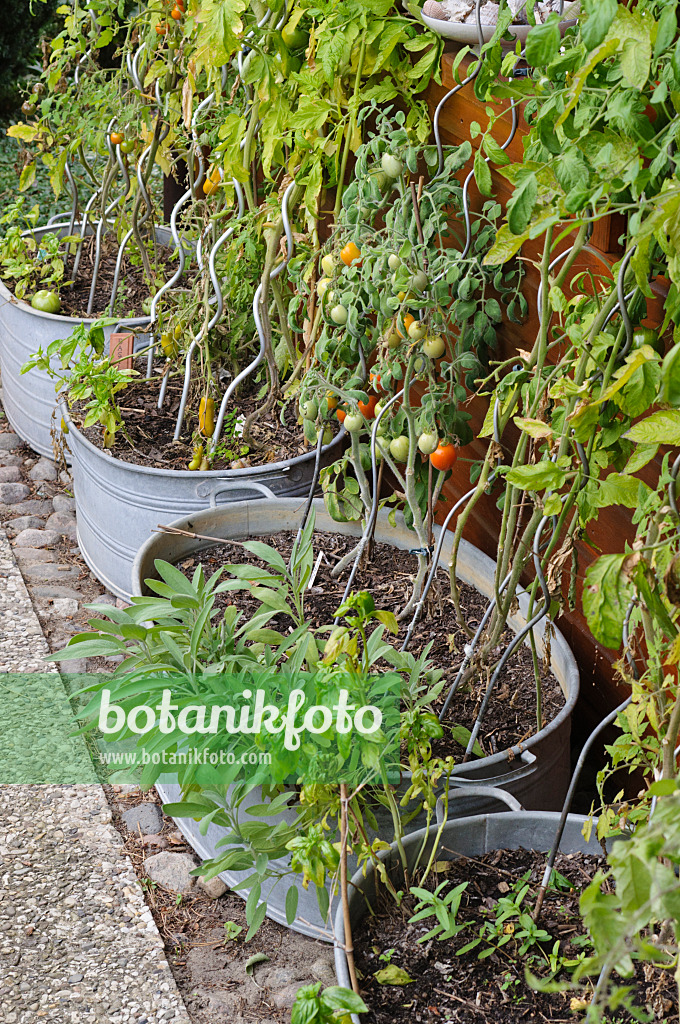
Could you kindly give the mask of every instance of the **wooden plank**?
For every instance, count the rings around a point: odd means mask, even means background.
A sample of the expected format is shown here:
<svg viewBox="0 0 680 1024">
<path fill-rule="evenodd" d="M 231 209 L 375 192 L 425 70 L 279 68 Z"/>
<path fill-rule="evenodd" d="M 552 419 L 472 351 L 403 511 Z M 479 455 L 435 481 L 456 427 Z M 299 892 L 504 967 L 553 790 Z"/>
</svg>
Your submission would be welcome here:
<svg viewBox="0 0 680 1024">
<path fill-rule="evenodd" d="M 581 669 L 582 693 L 579 709 L 580 729 L 586 728 L 602 718 L 621 699 L 614 666 L 618 654 L 596 644 L 580 610 L 584 573 L 599 551 L 603 553 L 621 551 L 624 539 L 632 540 L 635 532 L 628 508 L 609 508 L 601 511 L 597 520 L 588 526 L 587 538 L 577 541 L 578 569 L 576 610 L 563 613 L 558 623 L 575 653 Z M 526 271 L 523 290 L 529 302 L 529 315 L 522 325 L 504 322 L 500 333 L 498 350 L 493 356 L 500 360 L 511 358 L 519 349 L 531 350 L 538 330 L 536 307 L 539 278 L 537 264 L 540 259 L 542 243 L 538 240 L 523 246 L 522 257 Z M 469 472 L 473 462 L 484 457 L 488 442 L 476 438 L 489 403 L 474 395 L 465 406 L 472 415 L 471 425 L 476 439 L 462 450 L 454 472 L 444 488 L 445 503 L 441 505 L 437 517 L 440 523 L 450 508 L 470 487 Z M 483 127 L 488 123 L 486 105 L 477 99 L 471 83 L 455 95 L 443 110 L 440 123 L 444 145 L 458 145 L 470 139 L 470 125 L 475 121 Z M 497 492 L 483 497 L 466 526 L 465 537 L 493 558 L 497 557 L 500 514 L 496 506 Z M 613 217 L 596 223 L 589 246 L 605 255 L 611 264 L 620 258 L 621 250 L 618 241 L 624 227 L 620 219 Z M 442 86 L 431 83 L 424 95 L 431 113 L 453 83 L 451 72 L 454 54 L 444 53 L 442 65 Z M 655 298 L 648 301 L 648 324 L 660 324 L 667 281 L 655 282 Z M 523 141 L 528 131 L 520 111 L 518 130 L 507 151 L 512 162 L 521 162 L 524 152 Z M 607 276 L 602 262 L 592 253 L 582 253 L 573 271 L 590 270 L 595 274 Z M 503 205 L 513 192 L 508 182 L 492 168 L 493 189 Z M 507 137 L 509 118 L 505 117 L 494 127 L 493 136 L 501 144 Z M 470 192 L 472 209 L 479 210 L 483 201 L 473 182 Z M 645 471 L 648 482 L 653 483 L 659 467 L 659 458 Z M 470 167 L 457 176 L 462 183 Z M 461 77 L 465 76 L 466 58 L 461 66 Z M 475 149 L 479 144 L 479 138 L 470 140 Z M 564 239 L 562 252 L 569 246 L 569 239 Z M 507 441 L 512 444 L 512 430 L 508 430 Z"/>
</svg>

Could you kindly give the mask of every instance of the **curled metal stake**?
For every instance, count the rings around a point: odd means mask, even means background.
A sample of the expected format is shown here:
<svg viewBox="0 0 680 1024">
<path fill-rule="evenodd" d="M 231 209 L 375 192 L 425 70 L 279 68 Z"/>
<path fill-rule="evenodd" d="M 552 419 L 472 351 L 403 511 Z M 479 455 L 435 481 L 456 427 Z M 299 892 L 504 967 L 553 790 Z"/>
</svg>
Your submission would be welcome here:
<svg viewBox="0 0 680 1024">
<path fill-rule="evenodd" d="M 95 251 L 91 284 L 87 308 L 87 315 L 91 314 L 93 308 L 101 257 L 102 241 L 105 225 L 108 225 L 109 214 L 119 205 L 123 202 L 129 190 L 130 183 L 128 173 L 119 150 L 115 153 L 110 140 L 110 133 L 117 119 L 113 117 L 107 128 L 107 147 L 109 151 L 110 158 L 115 166 L 116 162 L 123 173 L 125 182 L 125 190 L 106 207 L 97 224 L 95 239 Z"/>
<path fill-rule="evenodd" d="M 140 93 L 143 93 L 144 89 L 140 76 L 138 66 L 141 55 L 146 47 L 146 43 L 143 42 L 138 48 L 134 56 L 131 66 L 131 73 L 134 85 Z"/>
<path fill-rule="evenodd" d="M 301 538 L 309 516 L 320 473 L 320 465 L 324 430 L 322 426 L 318 433 L 315 456 L 315 460 L 313 476 L 301 522 L 296 535 L 295 543 L 292 548 L 295 549 L 299 543 Z M 291 553 L 291 562 L 292 560 L 292 551 Z"/>
<path fill-rule="evenodd" d="M 451 702 L 461 683 L 464 673 L 472 658 L 475 650 L 492 613 L 496 606 L 496 598 L 495 594 L 490 600 L 480 623 L 470 644 L 466 645 L 463 659 L 447 695 L 438 717 L 440 722 L 444 721 Z M 511 578 L 510 572 L 502 582 L 499 589 L 501 595 L 505 590 Z"/>
<path fill-rule="evenodd" d="M 68 234 L 73 235 L 79 202 L 79 198 L 77 184 L 73 175 L 71 167 L 68 161 L 65 162 L 65 172 L 72 194 L 72 203 Z"/>
<path fill-rule="evenodd" d="M 583 473 L 583 477 L 578 490 L 582 490 L 587 484 L 590 478 L 590 469 L 589 462 L 584 447 L 579 441 L 575 441 L 575 446 L 582 465 Z"/>
<path fill-rule="evenodd" d="M 516 649 L 524 639 L 549 612 L 551 600 L 549 590 L 542 570 L 540 553 L 541 549 L 540 540 L 543 529 L 552 517 L 544 517 L 539 523 L 534 540 L 533 549 L 533 557 L 536 574 L 544 596 L 544 602 L 542 606 L 513 638 L 509 643 L 499 661 L 487 686 L 479 713 L 472 729 L 463 761 L 469 760 L 494 688 L 503 669 Z"/>
<path fill-rule="evenodd" d="M 533 920 L 537 921 L 539 917 L 558 851 L 561 843 L 562 837 L 577 785 L 588 754 L 594 742 L 607 727 L 615 722 L 616 718 L 628 707 L 632 700 L 632 694 L 601 721 L 590 734 L 584 745 L 574 770 L 569 788 L 565 798 L 560 819 L 553 844 L 546 865 L 533 914 Z M 623 626 L 623 639 L 625 654 L 635 678 L 639 678 L 636 664 L 629 648 L 629 626 L 630 618 L 635 602 L 633 598 L 628 607 Z"/>
<path fill-rule="evenodd" d="M 676 519 L 679 517 L 677 505 L 676 486 L 678 474 L 680 470 L 680 455 L 678 455 L 671 469 L 671 479 L 668 490 L 668 496 L 669 504 Z"/>
<path fill-rule="evenodd" d="M 153 212 L 153 205 L 145 184 L 142 167 L 152 148 L 151 143 L 140 156 L 137 165 L 136 174 L 140 193 L 145 206 L 145 212 L 136 224 L 137 231 L 146 224 Z M 116 297 L 125 250 L 136 229 L 132 226 L 126 233 L 119 246 L 109 306 L 112 311 Z M 163 140 L 169 133 L 169 124 L 161 132 L 159 141 Z"/>
<path fill-rule="evenodd" d="M 373 491 L 371 509 L 364 530 L 360 539 L 341 603 L 345 602 L 350 594 L 362 554 L 373 532 L 377 515 L 379 500 L 377 481 L 378 474 L 376 452 L 378 426 L 382 418 L 390 407 L 404 395 L 404 387 L 387 401 L 374 421 L 372 428 L 371 441 L 371 462 Z M 365 374 L 365 359 L 362 366 Z M 359 345 L 360 353 L 363 350 Z"/>
<path fill-rule="evenodd" d="M 599 260 L 607 269 L 611 270 L 612 264 L 603 254 L 593 247 L 586 243 L 583 247 L 583 252 L 587 252 Z M 549 273 L 561 262 L 573 252 L 575 246 L 570 246 L 553 258 L 549 265 L 548 270 Z M 537 293 L 537 312 L 540 324 L 542 321 L 542 304 L 543 282 L 540 280 Z M 614 315 L 615 310 L 613 310 L 611 315 Z"/>
<path fill-rule="evenodd" d="M 475 173 L 473 168 L 468 174 L 465 180 L 463 188 L 463 209 L 466 231 L 466 242 L 460 258 L 464 259 L 468 256 L 472 243 L 472 230 L 470 209 L 469 202 L 469 187 Z M 514 139 L 519 125 L 519 121 L 518 110 L 519 100 L 511 102 L 511 128 L 509 136 L 500 148 L 503 150 L 507 149 Z M 484 162 L 489 163 L 490 157 L 486 156 Z"/>
<path fill-rule="evenodd" d="M 72 278 L 71 289 L 73 289 L 78 272 L 88 224 L 90 211 L 99 196 L 101 189 L 98 189 L 93 193 L 85 207 L 80 229 L 80 239 L 78 243 L 72 273 Z"/>
<path fill-rule="evenodd" d="M 224 307 L 222 290 L 215 268 L 215 260 L 217 253 L 226 240 L 233 234 L 236 227 L 232 225 L 224 232 L 212 247 L 209 258 L 209 272 L 212 284 L 215 291 L 216 310 L 206 328 L 202 328 L 192 341 L 187 352 L 185 363 L 185 373 L 182 394 L 175 429 L 174 440 L 178 440 L 180 436 L 187 404 L 191 377 L 191 368 L 192 360 L 200 340 L 215 326 L 222 316 Z M 239 211 L 239 217 L 243 216 L 244 208 L 243 192 L 234 178 L 234 184 L 238 201 Z M 157 408 L 161 408 L 164 402 L 167 386 L 168 375 L 166 374 L 162 381 Z M 152 312 L 155 318 L 155 307 L 152 306 Z M 152 361 L 153 355 L 150 351 L 149 356 Z"/>
<path fill-rule="evenodd" d="M 626 253 L 621 262 L 617 279 L 617 290 L 618 304 L 625 329 L 626 335 L 626 342 L 623 348 L 618 355 L 618 359 L 622 360 L 630 350 L 633 343 L 633 329 L 628 310 L 626 297 L 624 293 L 624 282 L 626 271 L 631 259 L 635 252 L 637 247 L 633 246 Z"/>
<path fill-rule="evenodd" d="M 444 169 L 444 156 L 439 125 L 441 114 L 447 102 L 464 87 L 476 78 L 481 65 L 481 53 L 474 71 L 461 82 L 453 86 L 439 102 L 436 108 L 433 120 L 433 128 L 438 157 L 438 167 L 435 178 L 440 177 Z M 475 14 L 478 37 L 478 41 L 480 48 L 484 45 L 484 35 L 481 22 L 481 0 L 475 0 Z"/>
<path fill-rule="evenodd" d="M 150 313 L 151 321 L 151 333 L 149 351 L 147 357 L 147 377 L 150 378 L 152 373 L 155 350 L 155 338 L 154 329 L 156 321 L 156 312 L 158 304 L 163 294 L 174 286 L 180 279 L 184 271 L 186 257 L 183 240 L 177 229 L 177 217 L 182 205 L 193 195 L 189 189 L 174 206 L 171 214 L 170 225 L 172 237 L 178 253 L 178 266 L 171 278 L 166 281 L 156 293 L 152 300 Z M 159 397 L 158 409 L 162 407 L 162 402 Z M 166 385 L 167 373 L 163 380 L 163 385 Z M 115 289 L 112 293 L 112 306 L 115 293 Z M 162 386 L 163 398 L 165 393 L 165 387 Z M 117 278 L 114 282 L 114 290 L 117 285 Z M 118 263 L 115 271 L 119 271 Z"/>
<path fill-rule="evenodd" d="M 441 527 L 439 539 L 432 557 L 432 564 L 423 588 L 423 591 L 418 601 L 408 628 L 406 637 L 400 650 L 405 652 L 410 641 L 437 572 L 438 563 L 446 532 L 453 517 L 458 511 L 474 494 L 477 488 L 473 487 L 455 503 L 447 515 Z M 493 415 L 494 423 L 493 429 L 495 441 L 500 445 L 500 429 L 498 419 L 500 412 L 500 402 L 496 398 Z M 487 482 L 487 486 L 491 485 L 495 478 L 495 471 L 492 471 Z"/>
<path fill-rule="evenodd" d="M 261 281 L 256 291 L 253 303 L 253 313 L 260 341 L 260 349 L 257 355 L 249 365 L 234 378 L 224 395 L 221 404 L 211 443 L 211 452 L 219 441 L 229 400 L 241 381 L 248 377 L 260 364 L 264 357 L 266 349 L 266 338 L 261 320 L 259 307 L 262 291 Z M 286 236 L 286 258 L 270 273 L 270 280 L 279 276 L 292 258 L 294 247 L 293 235 L 289 220 L 288 207 L 289 197 L 295 185 L 294 179 L 288 186 L 284 194 L 282 202 L 282 214 L 283 224 Z"/>
</svg>

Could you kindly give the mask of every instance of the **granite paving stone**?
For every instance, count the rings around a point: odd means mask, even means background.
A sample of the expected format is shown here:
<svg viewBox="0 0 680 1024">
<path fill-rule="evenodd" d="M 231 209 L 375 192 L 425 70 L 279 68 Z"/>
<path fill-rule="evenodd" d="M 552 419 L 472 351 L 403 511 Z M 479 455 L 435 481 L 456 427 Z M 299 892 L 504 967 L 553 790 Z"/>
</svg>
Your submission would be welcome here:
<svg viewBox="0 0 680 1024">
<path fill-rule="evenodd" d="M 85 781 L 67 784 L 0 785 L 0 1020 L 6 1024 L 126 1024 L 191 1023 L 165 957 L 163 945 L 131 863 L 123 851 L 103 789 L 96 780 L 82 736 L 67 737 L 73 751 L 70 764 L 81 763 Z M 71 714 L 59 673 L 46 669 L 45 656 L 50 653 L 5 532 L 0 530 L 0 672 L 21 674 L 25 685 L 15 689 L 6 713 L 0 716 L 0 743 L 5 751 L 17 728 L 11 718 L 14 701 L 22 711 L 31 699 L 31 685 L 44 696 L 45 689 Z M 39 718 L 40 704 L 34 705 L 31 720 Z"/>
</svg>

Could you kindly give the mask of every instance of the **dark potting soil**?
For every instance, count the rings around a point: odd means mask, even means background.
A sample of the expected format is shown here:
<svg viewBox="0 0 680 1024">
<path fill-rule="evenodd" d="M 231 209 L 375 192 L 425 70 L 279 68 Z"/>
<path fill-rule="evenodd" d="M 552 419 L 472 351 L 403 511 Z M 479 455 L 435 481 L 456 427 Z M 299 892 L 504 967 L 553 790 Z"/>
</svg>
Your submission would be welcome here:
<svg viewBox="0 0 680 1024">
<path fill-rule="evenodd" d="M 187 469 L 193 453 L 192 435 L 198 428 L 198 412 L 201 395 L 198 384 L 193 387 L 187 404 L 181 439 L 175 443 L 174 434 L 183 385 L 183 374 L 175 372 L 168 384 L 163 409 L 156 408 L 161 380 L 158 375 L 152 384 L 144 379 L 146 365 L 138 361 L 137 366 L 142 379 L 137 379 L 118 395 L 126 430 L 119 431 L 111 453 L 123 462 L 151 467 L 182 470 Z M 234 397 L 233 408 L 238 410 L 238 420 L 228 412 L 212 469 L 223 469 L 259 466 L 292 458 L 313 451 L 313 447 L 305 443 L 302 428 L 298 425 L 296 404 L 291 402 L 285 407 L 282 424 L 280 405 L 266 418 L 255 417 L 250 430 L 250 443 L 244 451 L 242 439 L 232 431 L 234 424 L 261 408 L 267 397 L 259 395 L 262 385 L 249 378 Z M 100 449 L 104 449 L 101 426 L 96 425 L 84 431 L 85 436 Z M 72 410 L 77 419 L 84 415 L 84 408 L 77 403 Z M 155 368 L 158 374 L 163 374 L 167 365 L 164 361 Z M 215 399 L 215 420 L 218 414 L 219 402 Z"/>
<path fill-rule="evenodd" d="M 522 645 L 509 661 L 499 680 L 482 725 L 479 740 L 484 756 L 504 750 L 536 733 L 536 690 L 530 649 Z M 437 594 L 418 622 L 408 649 L 417 658 L 429 642 L 434 642 L 429 655 L 436 668 L 441 668 L 449 685 L 453 680 L 469 639 L 457 623 L 449 593 L 449 574 L 440 568 L 435 583 Z M 357 572 L 354 590 L 368 590 L 372 595 L 377 609 L 401 610 L 410 595 L 417 566 L 417 557 L 384 543 L 375 543 L 371 563 Z M 330 575 L 332 569 L 357 541 L 338 534 L 316 534 L 314 549 L 315 559 L 321 549 L 324 554 L 313 585 L 305 596 L 305 613 L 314 628 L 332 623 L 342 599 L 350 569 L 346 569 L 336 579 Z M 434 753 L 443 756 L 453 754 L 459 759 L 464 749 L 450 731 L 458 725 L 471 730 L 478 713 L 480 700 L 488 682 L 485 673 L 457 691 L 447 714 L 444 737 L 433 744 Z M 200 554 L 200 560 L 209 575 L 227 563 L 265 564 L 237 543 L 229 543 Z M 564 705 L 564 697 L 558 682 L 551 672 L 542 667 L 541 680 L 543 725 L 552 720 Z M 472 587 L 460 584 L 461 600 L 465 621 L 474 628 L 481 620 L 487 604 L 486 599 Z M 260 605 L 245 590 L 219 595 L 218 601 L 237 604 L 246 614 L 252 614 Z M 262 539 L 274 547 L 288 560 L 295 537 L 292 532 L 283 532 Z M 401 623 L 398 637 L 384 634 L 398 649 L 406 634 L 407 622 Z M 284 631 L 291 626 L 290 620 L 278 615 L 272 622 L 272 627 Z M 197 556 L 180 563 L 180 567 L 190 571 L 200 561 Z M 513 634 L 507 630 L 497 653 L 501 652 Z M 448 689 L 447 685 L 434 707 L 440 709 Z"/>
<path fill-rule="evenodd" d="M 72 289 L 66 286 L 60 289 L 61 315 L 92 318 L 105 314 L 109 306 L 118 252 L 118 243 L 112 235 L 104 236 L 98 272 L 92 313 L 87 313 L 94 266 L 95 236 L 91 235 L 85 239 L 77 278 Z M 114 314 L 122 317 L 131 314 L 135 316 L 143 315 L 143 302 L 149 298 L 150 291 L 139 256 L 127 250 L 124 255 Z M 161 282 L 174 273 L 176 264 L 171 260 L 171 248 L 156 245 L 155 261 L 151 261 L 156 268 Z M 74 257 L 71 253 L 66 267 L 66 280 L 70 280 Z M 31 294 L 24 299 L 30 304 Z M 12 287 L 11 278 L 7 286 Z"/>
<path fill-rule="evenodd" d="M 501 850 L 474 858 L 462 858 L 447 863 L 445 872 L 427 881 L 425 888 L 431 890 L 445 878 L 451 888 L 466 882 L 456 920 L 458 924 L 470 922 L 457 936 L 442 941 L 434 938 L 418 943 L 436 924 L 434 916 L 409 925 L 417 900 L 409 895 L 400 909 L 383 894 L 374 916 L 366 916 L 353 937 L 361 994 L 370 1010 L 365 1024 L 392 1024 L 405 1020 L 427 1024 L 518 1024 L 522 1022 L 569 1022 L 582 1020 L 585 1008 L 580 992 L 536 992 L 525 982 L 525 967 L 538 977 L 549 977 L 548 955 L 559 940 L 559 955 L 570 961 L 591 950 L 579 916 L 579 898 L 604 858 L 584 854 L 558 855 L 555 867 L 562 877 L 559 888 L 549 888 L 538 925 L 551 936 L 520 955 L 522 925 L 516 916 L 501 925 L 503 938 L 513 935 L 501 948 L 483 941 L 474 949 L 459 956 L 457 952 L 477 937 L 484 923 L 497 921 L 499 899 L 514 899 L 513 887 L 531 886 L 521 905 L 525 913 L 531 914 L 545 865 L 545 854 L 520 850 Z M 672 971 L 638 963 L 635 981 L 638 987 L 636 1003 L 651 1013 L 651 1019 L 668 1024 L 678 1024 L 677 995 Z M 404 970 L 413 982 L 401 986 L 379 983 L 374 975 L 389 966 Z M 604 1020 L 611 1024 L 633 1020 L 625 1010 L 607 1011 Z M 568 971 L 563 968 L 557 980 L 568 981 Z M 491 948 L 491 953 L 479 960 L 479 954 Z"/>
</svg>

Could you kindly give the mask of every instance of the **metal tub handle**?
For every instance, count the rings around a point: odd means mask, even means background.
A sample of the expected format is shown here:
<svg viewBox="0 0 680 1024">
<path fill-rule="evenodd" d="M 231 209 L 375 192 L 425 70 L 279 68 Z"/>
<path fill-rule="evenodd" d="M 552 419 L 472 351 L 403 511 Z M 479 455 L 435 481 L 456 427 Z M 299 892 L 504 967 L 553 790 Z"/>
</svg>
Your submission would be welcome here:
<svg viewBox="0 0 680 1024">
<path fill-rule="evenodd" d="M 505 785 L 511 782 L 531 776 L 537 770 L 537 757 L 530 751 L 523 751 L 520 756 L 521 766 L 512 770 L 484 778 L 468 778 L 461 772 L 459 776 L 454 768 L 450 781 L 452 785 L 469 787 L 476 786 L 483 786 L 492 787 Z M 475 762 L 468 762 L 459 767 L 473 771 L 475 767 Z"/>
<path fill-rule="evenodd" d="M 448 807 L 443 797 L 437 799 L 436 810 L 437 825 L 441 825 L 448 817 L 447 811 L 451 810 L 451 804 L 458 799 L 473 796 L 483 799 L 493 798 L 506 805 L 509 810 L 515 812 L 521 812 L 524 808 L 513 795 L 498 787 L 480 784 L 476 785 L 466 785 L 460 788 L 448 791 Z"/>
<path fill-rule="evenodd" d="M 222 479 L 214 482 L 209 480 L 202 481 L 197 485 L 196 492 L 199 498 L 209 498 L 210 508 L 215 508 L 217 504 L 217 497 L 224 493 L 247 490 L 251 490 L 263 497 L 275 500 L 276 496 L 269 487 L 256 481 L 234 481 Z"/>
</svg>

